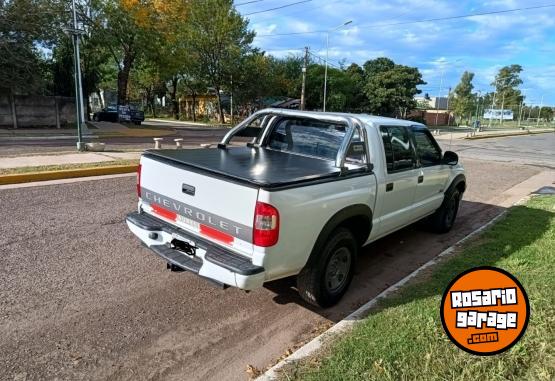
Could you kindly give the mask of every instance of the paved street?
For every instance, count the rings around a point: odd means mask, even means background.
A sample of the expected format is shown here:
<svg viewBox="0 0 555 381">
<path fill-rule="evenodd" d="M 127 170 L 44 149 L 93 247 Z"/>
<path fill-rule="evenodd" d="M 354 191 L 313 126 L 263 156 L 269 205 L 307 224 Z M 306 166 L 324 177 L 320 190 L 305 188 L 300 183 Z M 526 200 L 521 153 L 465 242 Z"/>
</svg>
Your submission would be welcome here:
<svg viewBox="0 0 555 381">
<path fill-rule="evenodd" d="M 166 270 L 165 263 L 140 245 L 123 222 L 126 213 L 136 209 L 135 178 L 126 177 L 19 188 L 0 187 L 0 204 L 3 214 L 0 227 L 0 379 L 41 379 L 174 379 L 245 380 L 247 364 L 262 369 L 276 360 L 287 350 L 312 337 L 394 283 L 497 214 L 511 201 L 508 190 L 546 169 L 512 162 L 503 164 L 510 151 L 517 160 L 542 161 L 540 152 L 553 154 L 553 136 L 543 140 L 532 139 L 533 148 L 524 148 L 520 137 L 514 140 L 472 141 L 470 145 L 459 143 L 461 158 L 467 169 L 469 186 L 454 230 L 446 235 L 434 235 L 417 226 L 412 226 L 367 247 L 362 254 L 357 273 L 349 292 L 339 305 L 327 310 L 318 310 L 306 305 L 297 295 L 291 279 L 275 282 L 262 289 L 249 293 L 234 289 L 220 290 L 190 273 L 172 273 Z M 488 160 L 475 160 L 481 154 L 489 154 Z M 554 165 L 549 159 L 544 165 Z"/>
<path fill-rule="evenodd" d="M 494 139 L 466 140 L 457 140 L 452 142 L 452 150 L 454 150 L 464 157 L 474 158 L 485 162 L 490 161 L 499 161 L 518 164 L 529 164 L 540 166 L 549 167 L 555 170 L 555 133 L 544 133 L 535 135 L 507 137 Z M 449 149 L 449 134 L 444 134 L 439 141 L 443 149 Z"/>
</svg>

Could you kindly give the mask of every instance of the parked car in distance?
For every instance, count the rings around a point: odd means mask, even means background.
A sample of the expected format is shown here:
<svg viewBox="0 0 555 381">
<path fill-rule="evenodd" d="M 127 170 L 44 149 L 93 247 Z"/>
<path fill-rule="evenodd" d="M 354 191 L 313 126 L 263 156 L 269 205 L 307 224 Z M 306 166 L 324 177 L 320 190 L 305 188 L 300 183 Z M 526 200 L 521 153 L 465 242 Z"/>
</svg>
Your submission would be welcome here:
<svg viewBox="0 0 555 381">
<path fill-rule="evenodd" d="M 114 105 L 111 105 L 93 114 L 93 120 L 96 121 L 121 122 L 131 122 L 139 126 L 144 120 L 144 112 L 139 110 L 136 106 L 131 105 L 127 106 L 120 106 L 120 111 L 118 114 L 118 106 Z"/>
<path fill-rule="evenodd" d="M 424 220 L 433 231 L 444 234 L 453 227 L 461 199 L 466 188 L 466 179 L 456 153 L 449 151 L 443 152 L 425 125 L 410 121 L 360 114 L 326 113 L 266 108 L 256 113 L 229 131 L 216 148 L 183 150 L 148 150 L 141 156 L 137 177 L 138 210 L 126 216 L 128 227 L 151 250 L 166 261 L 169 269 L 191 271 L 220 285 L 252 290 L 270 281 L 296 275 L 298 290 L 303 299 L 317 306 L 327 307 L 337 303 L 347 290 L 355 271 L 357 255 L 361 247 L 417 221 Z M 246 145 L 231 145 L 234 137 L 252 138 Z"/>
</svg>

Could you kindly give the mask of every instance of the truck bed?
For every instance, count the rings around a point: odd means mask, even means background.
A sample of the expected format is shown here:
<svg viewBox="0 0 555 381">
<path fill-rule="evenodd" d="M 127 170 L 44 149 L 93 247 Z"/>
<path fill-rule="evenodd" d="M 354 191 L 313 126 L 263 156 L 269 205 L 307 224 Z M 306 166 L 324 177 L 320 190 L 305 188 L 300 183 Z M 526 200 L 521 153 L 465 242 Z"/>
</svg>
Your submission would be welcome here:
<svg viewBox="0 0 555 381">
<path fill-rule="evenodd" d="M 146 151 L 144 156 L 151 159 L 164 162 L 170 165 L 181 166 L 185 169 L 199 172 L 205 172 L 249 185 L 268 189 L 299 185 L 309 182 L 339 177 L 341 171 L 334 166 L 334 162 L 326 160 L 298 155 L 264 148 L 233 147 L 224 149 L 215 148 L 205 149 L 191 149 L 151 150 Z"/>
</svg>

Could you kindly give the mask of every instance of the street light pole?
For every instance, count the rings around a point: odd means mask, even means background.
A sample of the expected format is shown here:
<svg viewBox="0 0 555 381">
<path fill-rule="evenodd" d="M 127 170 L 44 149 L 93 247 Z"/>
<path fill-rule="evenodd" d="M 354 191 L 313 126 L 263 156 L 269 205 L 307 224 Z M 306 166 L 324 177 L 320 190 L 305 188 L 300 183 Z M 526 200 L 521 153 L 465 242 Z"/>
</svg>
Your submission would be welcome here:
<svg viewBox="0 0 555 381">
<path fill-rule="evenodd" d="M 478 90 L 477 95 L 476 110 L 475 114 L 475 118 L 476 122 L 478 120 L 478 116 L 479 106 L 481 94 L 481 90 Z"/>
<path fill-rule="evenodd" d="M 353 22 L 350 20 L 334 28 L 327 31 L 326 34 L 326 50 L 325 71 L 324 86 L 323 107 L 323 111 L 326 112 L 327 89 L 327 73 L 328 69 L 329 47 L 329 34 Z"/>
<path fill-rule="evenodd" d="M 83 33 L 78 27 L 76 8 L 75 0 L 72 0 L 73 30 L 68 31 L 73 35 L 74 55 L 74 66 L 76 106 L 76 120 L 78 137 L 77 148 L 80 151 L 84 151 L 85 147 L 82 136 L 84 119 L 84 109 L 82 93 L 81 71 L 80 64 L 80 60 L 79 35 Z"/>
<path fill-rule="evenodd" d="M 305 110 L 305 99 L 306 75 L 308 63 L 308 47 L 305 47 L 304 64 L 303 63 L 302 74 L 302 79 L 301 98 L 300 110 Z"/>
<path fill-rule="evenodd" d="M 539 123 L 541 114 L 541 111 L 543 107 L 543 95 L 542 95 L 540 104 L 538 112 L 537 125 L 537 127 L 539 127 Z"/>
<path fill-rule="evenodd" d="M 436 98 L 436 112 L 435 125 L 437 128 L 438 123 L 439 111 L 439 103 L 441 95 L 443 83 L 443 79 L 444 69 L 442 68 L 440 80 L 439 92 L 437 97 Z"/>
</svg>

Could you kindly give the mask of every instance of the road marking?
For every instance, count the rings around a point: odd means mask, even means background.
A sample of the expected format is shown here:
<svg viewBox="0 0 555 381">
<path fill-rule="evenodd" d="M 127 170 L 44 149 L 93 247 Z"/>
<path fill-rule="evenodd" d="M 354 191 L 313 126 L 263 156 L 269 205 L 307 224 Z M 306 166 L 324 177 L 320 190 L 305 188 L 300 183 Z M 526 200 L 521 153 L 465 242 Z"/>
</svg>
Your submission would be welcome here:
<svg viewBox="0 0 555 381">
<path fill-rule="evenodd" d="M 137 175 L 134 173 L 126 173 L 124 174 L 106 175 L 74 178 L 55 180 L 51 180 L 34 182 L 15 184 L 0 185 L 0 190 L 9 189 L 25 188 L 32 187 L 54 185 L 73 183 L 88 181 L 102 180 L 107 179 L 125 177 L 133 177 Z"/>
</svg>

